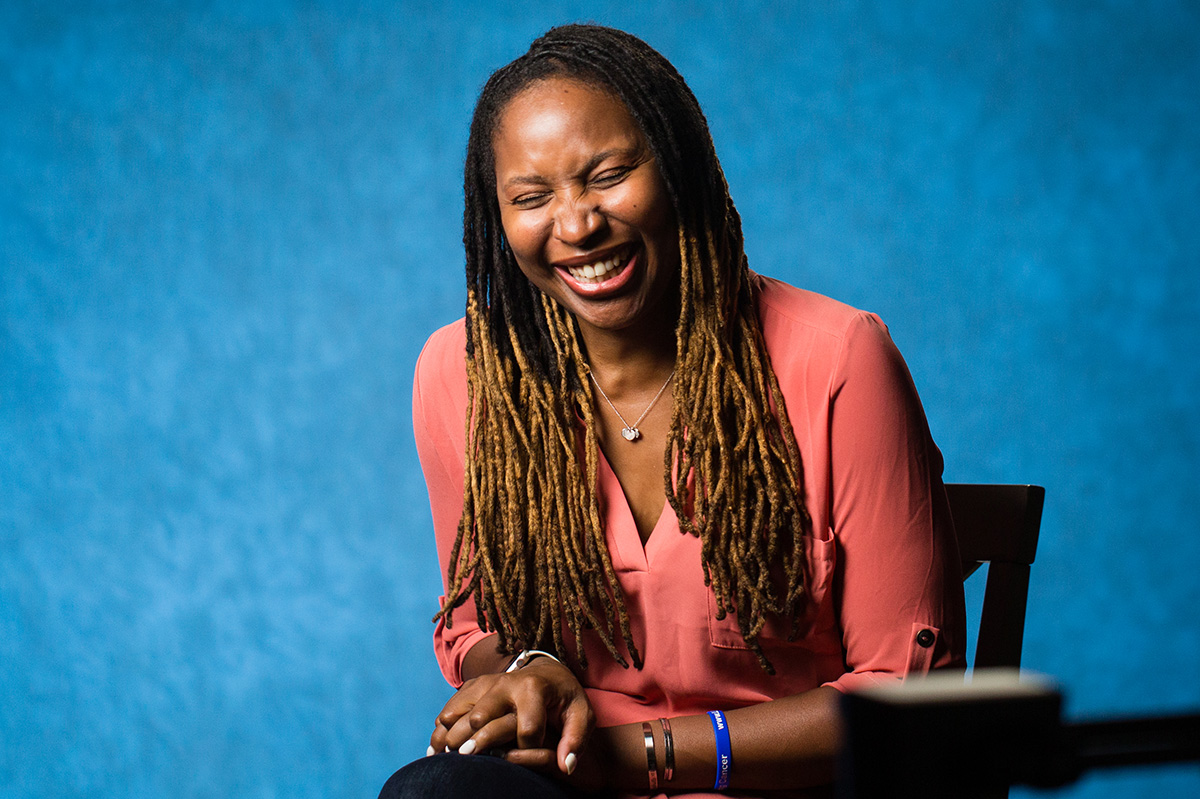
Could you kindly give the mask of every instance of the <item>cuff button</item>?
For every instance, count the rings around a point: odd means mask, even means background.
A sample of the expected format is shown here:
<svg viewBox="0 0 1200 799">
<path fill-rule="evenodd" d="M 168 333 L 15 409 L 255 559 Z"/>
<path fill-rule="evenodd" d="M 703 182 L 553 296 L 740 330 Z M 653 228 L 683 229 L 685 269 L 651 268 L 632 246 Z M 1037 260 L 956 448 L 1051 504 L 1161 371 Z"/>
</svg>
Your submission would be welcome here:
<svg viewBox="0 0 1200 799">
<path fill-rule="evenodd" d="M 928 648 L 932 646 L 935 640 L 935 635 L 930 629 L 922 629 L 916 636 L 916 643 L 923 648 Z"/>
</svg>

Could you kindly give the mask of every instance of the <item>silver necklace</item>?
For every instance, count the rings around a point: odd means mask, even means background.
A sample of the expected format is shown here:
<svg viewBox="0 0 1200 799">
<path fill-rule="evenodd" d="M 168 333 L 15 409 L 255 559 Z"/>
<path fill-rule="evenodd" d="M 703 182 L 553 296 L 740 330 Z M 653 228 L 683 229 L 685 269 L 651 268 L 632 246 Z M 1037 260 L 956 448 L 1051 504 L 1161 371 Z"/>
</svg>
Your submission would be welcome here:
<svg viewBox="0 0 1200 799">
<path fill-rule="evenodd" d="M 642 437 L 638 426 L 658 401 L 670 383 L 675 373 L 675 368 L 652 400 L 635 422 L 631 425 L 614 405 L 589 369 L 589 375 L 606 402 L 618 417 L 624 426 L 622 430 L 623 437 L 628 441 L 633 442 Z"/>
</svg>

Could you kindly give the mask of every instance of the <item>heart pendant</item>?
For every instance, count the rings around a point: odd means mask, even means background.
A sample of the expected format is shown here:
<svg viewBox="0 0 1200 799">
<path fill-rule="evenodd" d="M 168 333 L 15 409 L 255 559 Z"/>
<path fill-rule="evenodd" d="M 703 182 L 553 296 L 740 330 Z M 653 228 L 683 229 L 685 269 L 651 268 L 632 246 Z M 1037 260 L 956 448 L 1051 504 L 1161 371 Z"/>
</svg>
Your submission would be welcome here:
<svg viewBox="0 0 1200 799">
<path fill-rule="evenodd" d="M 632 442 L 639 438 L 641 434 L 638 428 L 626 427 L 622 429 L 622 434 L 625 439 Z"/>
</svg>

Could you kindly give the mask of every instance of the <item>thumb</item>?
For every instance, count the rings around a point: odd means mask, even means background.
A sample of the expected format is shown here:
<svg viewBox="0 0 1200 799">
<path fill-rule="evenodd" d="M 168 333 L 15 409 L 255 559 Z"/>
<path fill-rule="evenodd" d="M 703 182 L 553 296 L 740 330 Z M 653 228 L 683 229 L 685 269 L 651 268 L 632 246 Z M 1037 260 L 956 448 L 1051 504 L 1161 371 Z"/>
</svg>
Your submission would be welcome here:
<svg viewBox="0 0 1200 799">
<path fill-rule="evenodd" d="M 585 696 L 579 696 L 565 709 L 562 719 L 562 733 L 557 748 L 558 767 L 564 774 L 570 774 L 574 771 L 579 753 L 586 742 L 594 723 L 593 713 Z"/>
</svg>

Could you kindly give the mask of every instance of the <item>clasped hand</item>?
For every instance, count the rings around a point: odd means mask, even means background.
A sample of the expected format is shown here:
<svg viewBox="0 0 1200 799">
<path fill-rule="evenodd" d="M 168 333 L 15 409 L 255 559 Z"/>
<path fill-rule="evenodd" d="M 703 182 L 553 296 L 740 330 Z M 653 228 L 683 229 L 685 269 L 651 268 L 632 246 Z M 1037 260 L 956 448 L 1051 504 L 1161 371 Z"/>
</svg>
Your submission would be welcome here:
<svg viewBox="0 0 1200 799">
<path fill-rule="evenodd" d="M 455 750 L 462 754 L 483 753 L 495 749 L 506 749 L 504 757 L 512 763 L 546 771 L 555 765 L 562 774 L 572 774 L 578 757 L 594 726 L 595 718 L 582 685 L 567 667 L 549 658 L 541 657 L 512 673 L 486 674 L 467 681 L 445 706 L 439 715 L 430 741 L 431 751 Z"/>
</svg>

